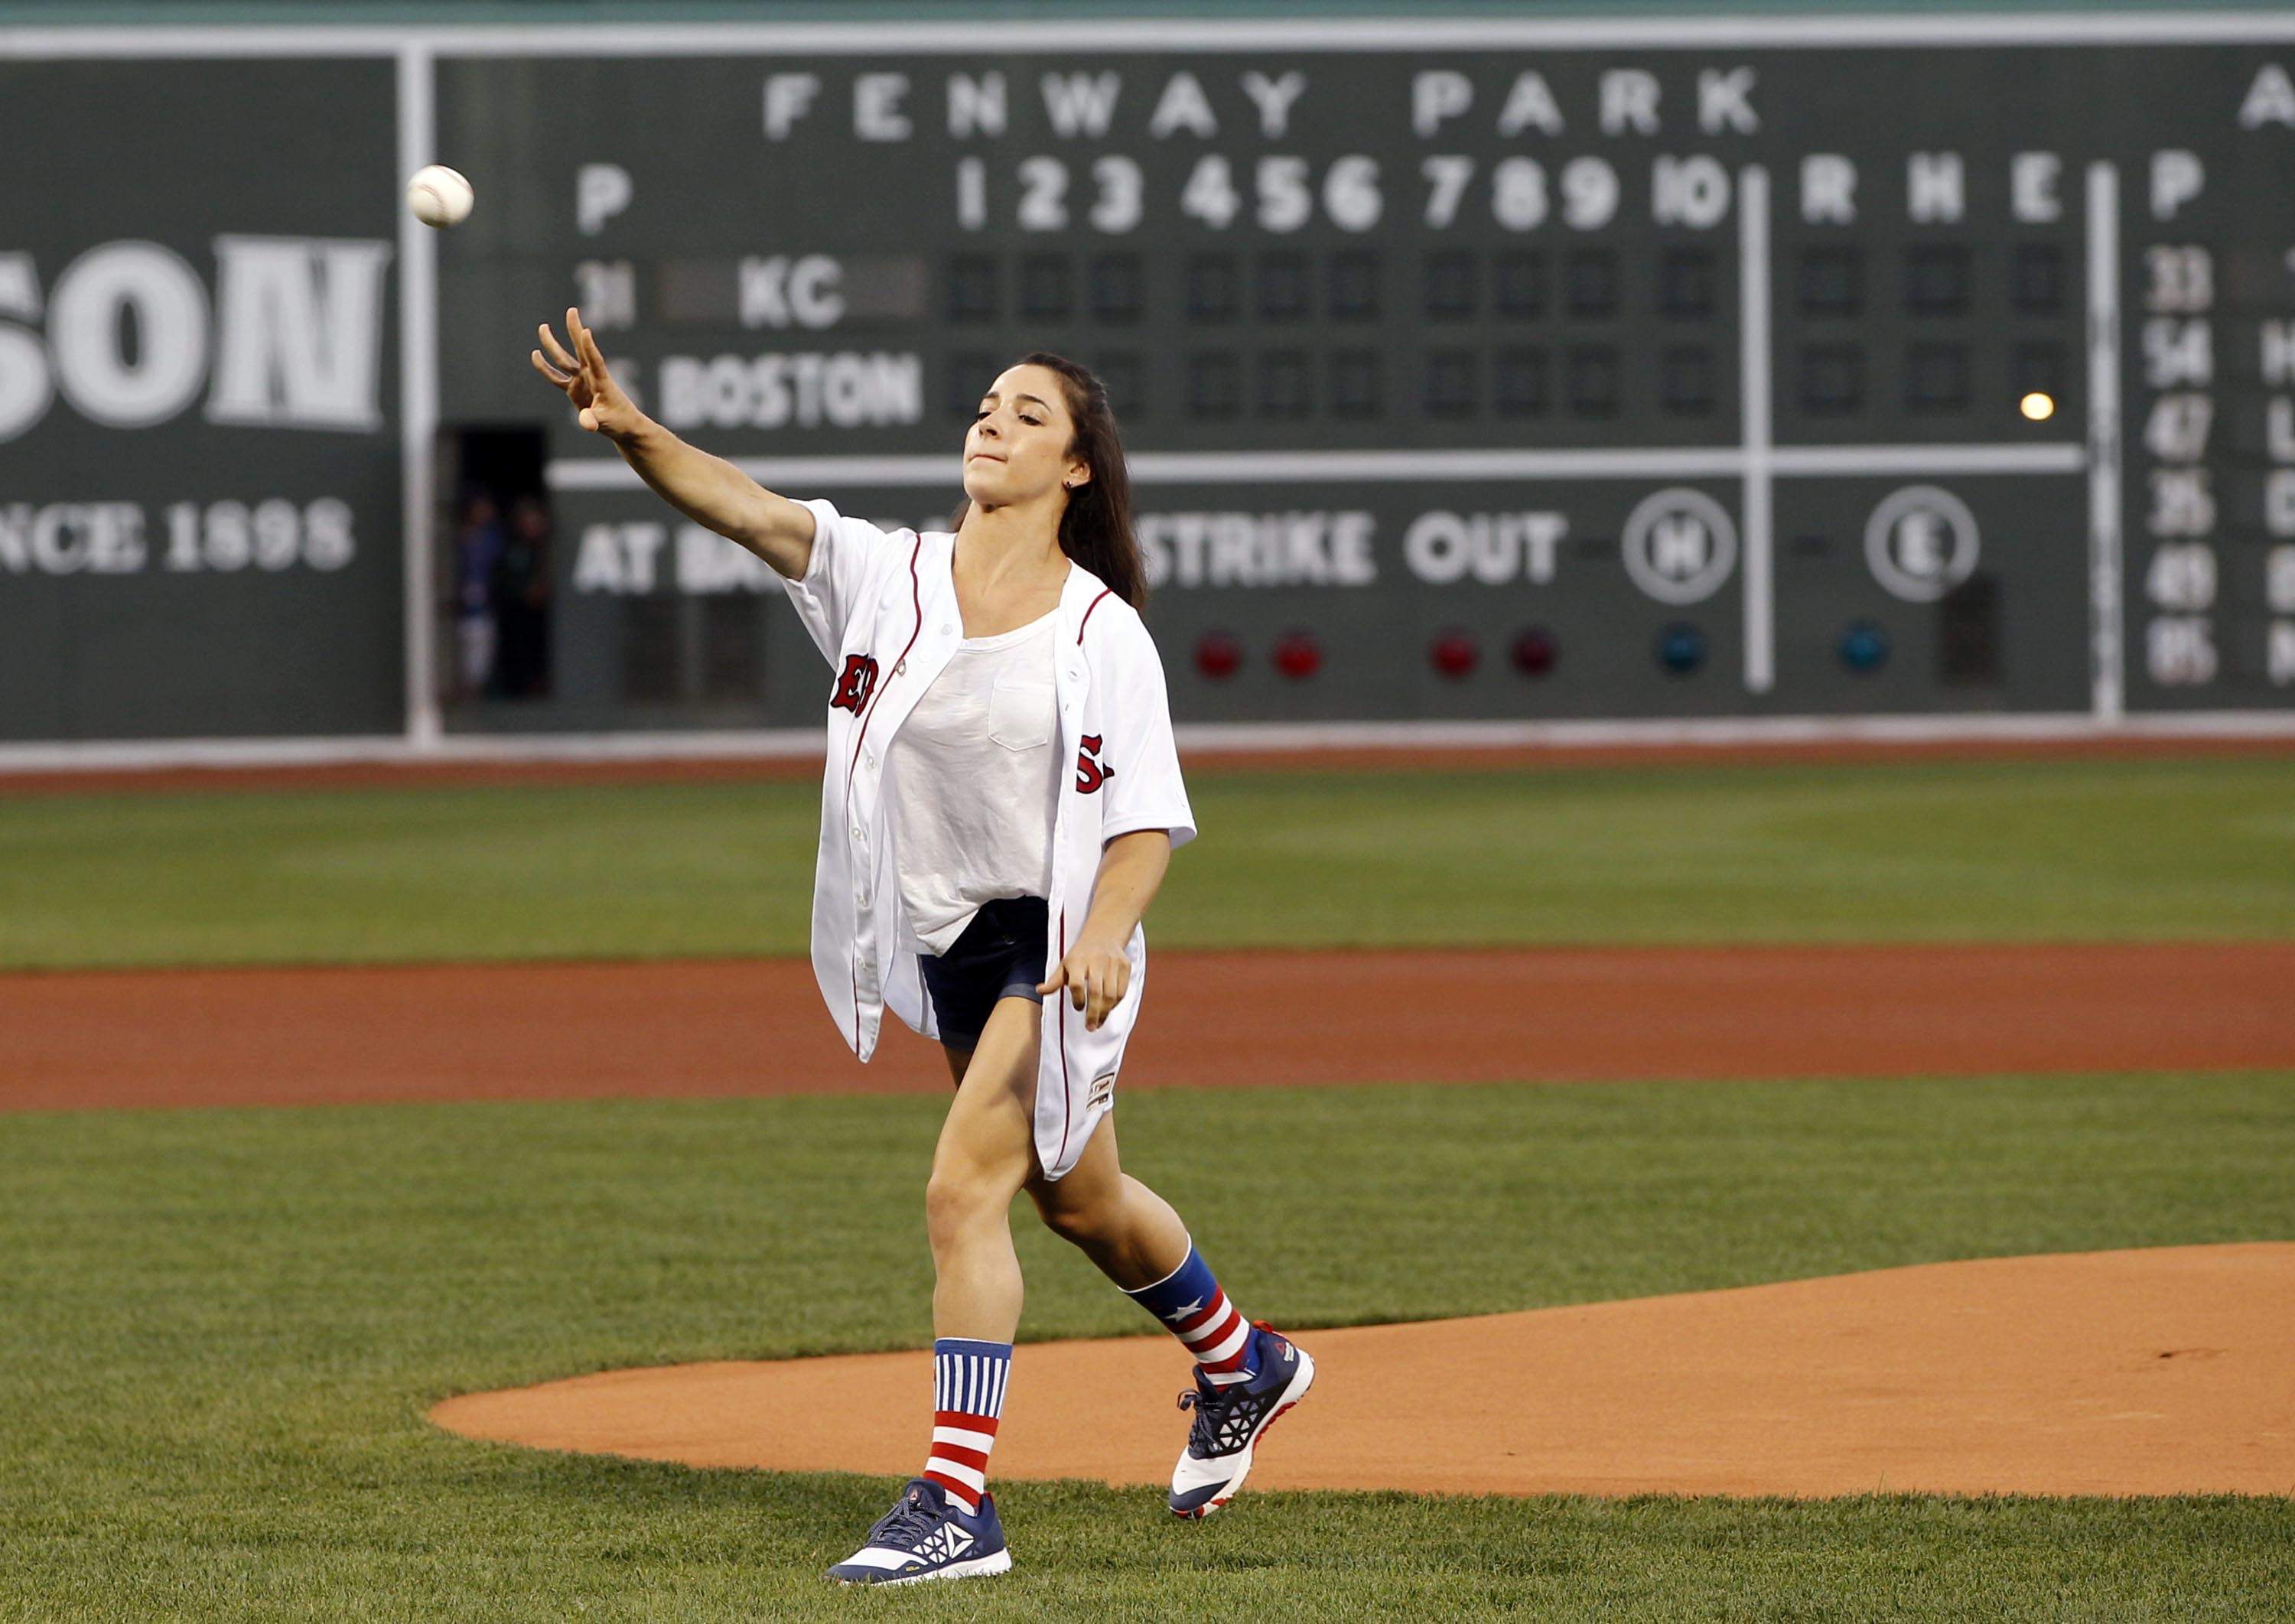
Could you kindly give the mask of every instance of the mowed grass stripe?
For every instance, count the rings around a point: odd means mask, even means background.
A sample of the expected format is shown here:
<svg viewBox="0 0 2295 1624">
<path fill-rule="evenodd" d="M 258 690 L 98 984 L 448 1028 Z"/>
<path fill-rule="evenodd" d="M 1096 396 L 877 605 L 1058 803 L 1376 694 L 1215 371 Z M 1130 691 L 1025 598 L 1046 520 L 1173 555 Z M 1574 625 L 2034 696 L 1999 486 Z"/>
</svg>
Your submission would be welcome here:
<svg viewBox="0 0 2295 1624">
<path fill-rule="evenodd" d="M 1220 1610 L 1283 1618 L 2246 1620 L 2295 1612 L 2295 1514 L 2285 1501 L 1505 1502 L 1335 1495 L 1253 1498 L 1203 1528 L 1173 1526 L 1154 1492 L 1012 1483 L 1000 1491 L 1022 1566 L 1009 1581 L 898 1600 L 829 1594 L 817 1575 L 884 1506 L 884 1481 L 688 1471 L 477 1446 L 429 1430 L 421 1409 L 444 1393 L 632 1364 L 920 1345 L 930 1334 L 919 1195 L 941 1105 L 936 1100 L 818 1099 L 16 1115 L 0 1126 L 0 1261 L 9 1288 L 0 1341 L 0 1619 L 549 1620 L 921 1617 L 1149 1619 Z M 1708 1086 L 1393 1088 L 1136 1096 L 1120 1112 L 1128 1163 L 1177 1199 L 1229 1285 L 1252 1313 L 1299 1326 L 1531 1308 L 1972 1256 L 2295 1236 L 2295 1073 Z M 1028 1338 L 1147 1332 L 1136 1311 L 1068 1251 L 1024 1224 Z"/>
<path fill-rule="evenodd" d="M 1191 787 L 1205 836 L 1180 856 L 1150 920 L 1160 946 L 1307 948 L 1351 945 L 2247 939 L 2295 936 L 2295 758 L 2228 759 L 1496 771 L 1441 773 L 1198 772 Z M 777 783 L 0 797 L 0 968 L 804 953 L 819 812 L 812 785 Z"/>
</svg>

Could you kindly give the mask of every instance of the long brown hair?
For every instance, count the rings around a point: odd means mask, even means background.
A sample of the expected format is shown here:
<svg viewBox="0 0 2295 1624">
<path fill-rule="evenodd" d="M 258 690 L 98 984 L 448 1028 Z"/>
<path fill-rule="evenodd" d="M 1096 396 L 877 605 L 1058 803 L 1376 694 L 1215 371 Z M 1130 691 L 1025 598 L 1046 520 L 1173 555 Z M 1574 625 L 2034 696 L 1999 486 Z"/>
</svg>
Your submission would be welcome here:
<svg viewBox="0 0 2295 1624">
<path fill-rule="evenodd" d="M 1131 488 L 1120 433 L 1103 381 L 1079 363 L 1054 353 L 1037 351 L 1024 355 L 1017 364 L 1038 365 L 1060 376 L 1074 428 L 1068 453 L 1087 462 L 1090 481 L 1070 491 L 1057 537 L 1064 555 L 1095 575 L 1136 609 L 1144 608 L 1148 596 L 1145 572 L 1133 526 Z M 968 496 L 960 503 L 950 523 L 958 530 L 972 507 Z"/>
</svg>

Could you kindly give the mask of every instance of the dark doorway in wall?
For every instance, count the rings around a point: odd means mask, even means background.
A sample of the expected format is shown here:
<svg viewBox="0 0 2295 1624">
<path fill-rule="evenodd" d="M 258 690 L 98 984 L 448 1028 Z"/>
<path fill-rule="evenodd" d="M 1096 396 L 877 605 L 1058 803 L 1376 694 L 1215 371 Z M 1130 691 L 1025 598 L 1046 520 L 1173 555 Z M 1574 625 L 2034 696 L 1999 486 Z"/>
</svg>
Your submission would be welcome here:
<svg viewBox="0 0 2295 1624">
<path fill-rule="evenodd" d="M 453 427 L 442 432 L 437 463 L 439 502 L 436 575 L 441 612 L 439 691 L 448 706 L 548 698 L 553 685 L 551 649 L 554 519 L 544 477 L 547 435 L 541 425 L 475 425 Z"/>
</svg>

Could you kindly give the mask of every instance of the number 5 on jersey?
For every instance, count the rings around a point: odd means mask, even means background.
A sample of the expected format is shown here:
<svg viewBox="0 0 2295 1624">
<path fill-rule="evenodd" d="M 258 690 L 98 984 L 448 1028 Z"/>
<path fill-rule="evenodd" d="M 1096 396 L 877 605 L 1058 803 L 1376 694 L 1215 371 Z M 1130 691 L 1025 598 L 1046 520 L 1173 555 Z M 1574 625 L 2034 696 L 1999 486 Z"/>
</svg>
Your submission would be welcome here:
<svg viewBox="0 0 2295 1624">
<path fill-rule="evenodd" d="M 1077 763 L 1076 786 L 1080 793 L 1088 795 L 1098 792 L 1107 780 L 1115 775 L 1112 767 L 1095 759 L 1103 750 L 1103 738 L 1098 735 L 1086 735 L 1082 737 Z"/>
</svg>

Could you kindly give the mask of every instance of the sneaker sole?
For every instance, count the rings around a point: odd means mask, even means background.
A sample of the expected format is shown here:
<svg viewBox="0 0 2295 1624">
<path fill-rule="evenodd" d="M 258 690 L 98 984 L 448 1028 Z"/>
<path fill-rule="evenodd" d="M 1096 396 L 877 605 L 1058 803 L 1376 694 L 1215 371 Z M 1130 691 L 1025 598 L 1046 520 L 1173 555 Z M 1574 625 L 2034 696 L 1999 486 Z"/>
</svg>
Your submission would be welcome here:
<svg viewBox="0 0 2295 1624">
<path fill-rule="evenodd" d="M 877 1586 L 906 1585 L 937 1580 L 994 1575 L 1009 1571 L 1013 1564 L 1009 1548 L 981 1558 L 954 1563 L 931 1572 L 872 1581 Z M 839 1580 L 842 1585 L 864 1585 L 871 1581 Z"/>
<path fill-rule="evenodd" d="M 1248 1457 L 1242 1471 L 1228 1484 L 1224 1492 L 1201 1506 L 1188 1510 L 1175 1510 L 1172 1514 L 1182 1520 L 1202 1520 L 1228 1503 L 1240 1488 L 1255 1461 L 1256 1448 L 1276 1424 L 1300 1401 L 1312 1383 L 1316 1368 L 1311 1356 L 1303 1350 L 1297 1350 L 1301 1369 L 1285 1389 L 1282 1398 L 1246 1448 Z"/>
</svg>

